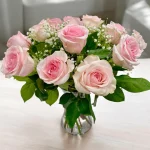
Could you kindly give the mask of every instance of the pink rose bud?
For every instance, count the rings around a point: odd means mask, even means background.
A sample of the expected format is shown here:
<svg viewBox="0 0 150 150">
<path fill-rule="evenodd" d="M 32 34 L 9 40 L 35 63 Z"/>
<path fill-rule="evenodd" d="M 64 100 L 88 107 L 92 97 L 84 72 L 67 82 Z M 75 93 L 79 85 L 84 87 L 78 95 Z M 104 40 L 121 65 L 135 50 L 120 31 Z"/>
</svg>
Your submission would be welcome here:
<svg viewBox="0 0 150 150">
<path fill-rule="evenodd" d="M 84 15 L 82 19 L 84 25 L 88 27 L 97 27 L 101 25 L 101 24 L 105 21 L 101 20 L 101 18 L 98 18 L 100 17 L 94 16 Z"/>
<path fill-rule="evenodd" d="M 62 22 L 63 21 L 59 18 L 54 18 L 50 19 L 47 19 L 47 23 L 48 22 L 51 27 L 52 25 L 52 27 L 57 29 L 58 27 Z"/>
<path fill-rule="evenodd" d="M 106 29 L 106 34 L 111 36 L 111 42 L 114 44 L 118 44 L 120 40 L 121 36 L 121 35 L 126 33 L 126 31 L 124 27 L 117 23 L 115 23 L 111 21 L 110 24 L 107 24 Z"/>
<path fill-rule="evenodd" d="M 26 49 L 23 48 L 19 46 L 11 46 L 10 49 L 9 47 L 5 53 L 5 57 L 3 58 L 2 65 L 2 71 L 5 75 L 7 78 L 8 76 L 8 78 L 16 75 L 17 76 L 26 76 L 31 73 L 34 69 L 34 61 L 30 56 Z"/>
<path fill-rule="evenodd" d="M 28 37 L 24 35 L 19 31 L 18 30 L 18 34 L 14 35 L 10 38 L 9 39 L 7 43 L 7 47 L 15 46 L 19 46 L 29 48 L 31 44 L 31 41 L 27 38 Z"/>
<path fill-rule="evenodd" d="M 127 35 L 122 35 L 121 40 L 120 38 L 120 42 L 116 47 L 114 44 L 113 51 L 113 60 L 116 65 L 122 66 L 122 67 L 130 70 L 134 68 L 132 67 L 139 64 L 137 60 L 137 58 L 141 56 L 142 51 L 139 46 L 138 42 L 136 40 L 133 36 L 130 36 L 126 34 Z"/>
<path fill-rule="evenodd" d="M 68 22 L 68 24 L 74 24 L 79 25 L 83 25 L 82 20 L 81 22 L 80 18 L 77 17 L 67 16 L 63 18 L 64 22 Z"/>
<path fill-rule="evenodd" d="M 49 39 L 50 35 L 47 31 L 45 27 L 45 26 L 49 26 L 49 24 L 46 20 L 42 20 L 39 24 L 35 25 L 31 28 L 30 29 L 31 33 L 32 31 L 32 38 L 37 41 L 40 42 L 44 42 L 48 37 Z"/>
<path fill-rule="evenodd" d="M 108 95 L 110 93 L 114 93 L 114 92 L 116 88 L 116 80 L 114 77 L 111 65 L 105 60 L 100 60 L 98 56 L 92 55 L 88 55 L 84 60 L 77 68 L 75 73 L 73 76 L 74 81 L 76 90 L 79 92 L 89 94 L 91 92 L 97 95 L 104 96 Z"/>
<path fill-rule="evenodd" d="M 73 54 L 74 53 L 79 54 L 82 50 L 86 44 L 86 42 L 88 35 L 88 29 L 86 27 L 78 25 L 68 25 L 64 27 L 58 34 L 59 37 L 62 42 L 64 47 L 66 51 Z"/>
<path fill-rule="evenodd" d="M 147 46 L 147 42 L 146 44 L 143 38 L 140 34 L 140 33 L 135 30 L 133 30 L 133 34 L 132 34 L 134 38 L 135 38 L 138 43 L 141 50 L 144 50 Z"/>
<path fill-rule="evenodd" d="M 40 61 L 38 65 L 37 66 L 37 71 L 39 75 L 39 76 L 45 83 L 50 84 L 59 85 L 64 83 L 68 80 L 70 76 L 70 72 L 74 69 L 74 65 L 73 61 L 69 60 L 67 54 L 63 51 L 55 51 L 53 54 Z"/>
</svg>

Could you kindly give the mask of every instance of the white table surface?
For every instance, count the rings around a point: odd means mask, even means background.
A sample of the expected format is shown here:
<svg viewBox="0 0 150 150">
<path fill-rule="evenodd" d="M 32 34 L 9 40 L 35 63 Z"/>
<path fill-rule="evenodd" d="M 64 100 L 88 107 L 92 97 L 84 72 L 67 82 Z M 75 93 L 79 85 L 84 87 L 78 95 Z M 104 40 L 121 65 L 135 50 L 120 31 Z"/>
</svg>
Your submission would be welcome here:
<svg viewBox="0 0 150 150">
<path fill-rule="evenodd" d="M 18 82 L 12 79 L 5 79 L 3 75 L 0 72 L 0 150 L 150 150 L 150 91 L 145 92 L 137 94 L 134 94 L 125 92 L 126 97 L 126 101 L 121 103 L 116 103 L 105 100 L 103 98 L 99 98 L 95 112 L 97 119 L 91 130 L 82 137 L 78 136 L 73 136 L 66 133 L 63 130 L 60 126 L 60 120 L 63 113 L 63 109 L 61 105 L 55 104 L 51 107 L 43 102 L 34 97 L 28 102 L 24 103 L 20 95 L 20 88 L 22 84 L 21 82 Z M 131 76 L 138 77 L 144 77 L 150 80 L 150 59 L 140 59 L 141 64 L 132 71 Z"/>
</svg>

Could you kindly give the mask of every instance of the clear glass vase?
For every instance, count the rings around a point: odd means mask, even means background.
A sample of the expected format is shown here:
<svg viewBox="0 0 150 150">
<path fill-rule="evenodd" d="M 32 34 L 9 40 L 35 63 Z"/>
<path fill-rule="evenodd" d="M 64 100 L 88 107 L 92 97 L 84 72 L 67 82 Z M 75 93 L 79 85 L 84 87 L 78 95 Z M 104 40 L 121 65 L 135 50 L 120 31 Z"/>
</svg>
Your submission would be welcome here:
<svg viewBox="0 0 150 150">
<path fill-rule="evenodd" d="M 75 124 L 73 128 L 70 128 L 68 124 L 67 125 L 66 116 L 65 110 L 61 120 L 61 125 L 64 130 L 68 133 L 72 134 L 73 135 L 79 135 L 77 134 L 81 135 L 85 134 L 87 132 L 91 129 L 93 122 L 93 120 L 91 116 L 84 115 L 80 115 L 77 119 Z"/>
</svg>

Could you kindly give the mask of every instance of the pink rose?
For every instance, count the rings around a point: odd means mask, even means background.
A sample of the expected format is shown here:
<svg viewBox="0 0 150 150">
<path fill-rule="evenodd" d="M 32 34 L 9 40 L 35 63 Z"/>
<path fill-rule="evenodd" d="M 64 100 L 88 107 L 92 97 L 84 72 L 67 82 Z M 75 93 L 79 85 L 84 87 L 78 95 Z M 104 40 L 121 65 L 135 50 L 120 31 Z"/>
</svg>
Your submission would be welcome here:
<svg viewBox="0 0 150 150">
<path fill-rule="evenodd" d="M 140 33 L 135 30 L 133 30 L 133 37 L 135 38 L 138 43 L 141 50 L 144 50 L 147 46 L 147 42 L 146 44 L 143 38 L 140 34 Z"/>
<path fill-rule="evenodd" d="M 27 38 L 28 37 L 24 35 L 19 31 L 18 30 L 18 34 L 14 35 L 10 38 L 9 39 L 7 43 L 7 47 L 15 46 L 19 46 L 29 48 L 31 44 L 31 41 Z"/>
<path fill-rule="evenodd" d="M 84 15 L 82 19 L 84 25 L 88 27 L 96 27 L 100 26 L 103 22 L 103 20 L 100 20 L 102 19 L 96 16 L 94 16 Z"/>
<path fill-rule="evenodd" d="M 15 75 L 18 76 L 26 76 L 31 73 L 34 69 L 34 62 L 32 58 L 30 56 L 26 49 L 19 46 L 11 46 L 10 49 L 9 47 L 5 53 L 5 57 L 3 58 L 2 65 L 2 71 L 5 75 L 7 77 L 11 77 Z"/>
<path fill-rule="evenodd" d="M 91 92 L 97 95 L 105 96 L 109 94 L 114 92 L 116 88 L 116 80 L 114 77 L 113 73 L 112 68 L 109 63 L 105 60 L 100 60 L 98 56 L 90 55 L 84 59 L 84 60 L 77 68 L 75 73 L 73 76 L 74 81 L 76 90 L 79 92 L 89 94 Z"/>
<path fill-rule="evenodd" d="M 71 53 L 75 53 L 79 54 L 82 50 L 83 48 L 86 44 L 86 40 L 88 36 L 88 29 L 86 27 L 78 25 L 68 25 L 64 27 L 58 34 L 58 36 L 62 42 L 64 47 L 67 52 Z"/>
<path fill-rule="evenodd" d="M 77 17 L 67 16 L 63 18 L 64 22 L 69 22 L 69 24 L 83 25 L 82 20 L 81 22 L 80 18 Z"/>
<path fill-rule="evenodd" d="M 32 32 L 31 36 L 32 35 L 31 39 L 32 38 L 37 41 L 42 42 L 44 42 L 48 37 L 49 39 L 50 35 L 47 31 L 50 27 L 48 22 L 46 20 L 42 20 L 39 24 L 35 25 L 31 28 L 28 30 Z"/>
<path fill-rule="evenodd" d="M 115 23 L 111 21 L 110 24 L 107 24 L 106 29 L 106 34 L 110 35 L 111 37 L 111 42 L 114 44 L 118 44 L 120 40 L 121 36 L 121 35 L 126 33 L 126 31 L 124 27 L 117 23 Z"/>
<path fill-rule="evenodd" d="M 37 66 L 37 71 L 39 75 L 39 76 L 45 83 L 50 84 L 59 85 L 64 83 L 68 80 L 70 76 L 70 72 L 74 69 L 74 66 L 73 61 L 69 60 L 67 54 L 63 51 L 55 51 L 53 54 L 40 61 L 38 65 Z"/>
<path fill-rule="evenodd" d="M 62 22 L 63 21 L 59 18 L 54 18 L 50 19 L 47 19 L 47 23 L 48 22 L 51 27 L 52 25 L 52 27 L 57 29 L 58 28 L 58 24 L 59 26 Z"/>
<path fill-rule="evenodd" d="M 134 68 L 133 67 L 134 65 L 138 65 L 139 63 L 137 62 L 137 58 L 141 56 L 142 51 L 139 46 L 139 45 L 136 40 L 133 36 L 130 36 L 126 34 L 121 37 L 120 42 L 116 47 L 114 44 L 113 51 L 113 59 L 114 63 L 120 66 L 122 66 L 122 67 L 130 70 Z"/>
</svg>

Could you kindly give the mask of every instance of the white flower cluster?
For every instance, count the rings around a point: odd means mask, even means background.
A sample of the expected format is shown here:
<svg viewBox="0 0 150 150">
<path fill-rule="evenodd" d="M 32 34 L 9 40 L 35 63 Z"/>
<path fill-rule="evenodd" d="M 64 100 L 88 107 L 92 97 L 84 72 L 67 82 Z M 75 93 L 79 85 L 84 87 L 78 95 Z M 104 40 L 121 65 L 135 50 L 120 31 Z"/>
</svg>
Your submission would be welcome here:
<svg viewBox="0 0 150 150">
<path fill-rule="evenodd" d="M 104 24 L 99 25 L 101 26 L 95 27 L 96 26 L 92 27 L 88 27 L 89 33 L 90 34 L 97 32 L 97 37 L 94 39 L 93 39 L 95 43 L 96 43 L 98 48 L 100 49 L 104 49 L 111 50 L 113 46 L 112 47 L 111 40 L 111 36 L 107 35 L 106 34 L 106 30 L 105 32 L 106 28 L 106 25 Z"/>
</svg>

